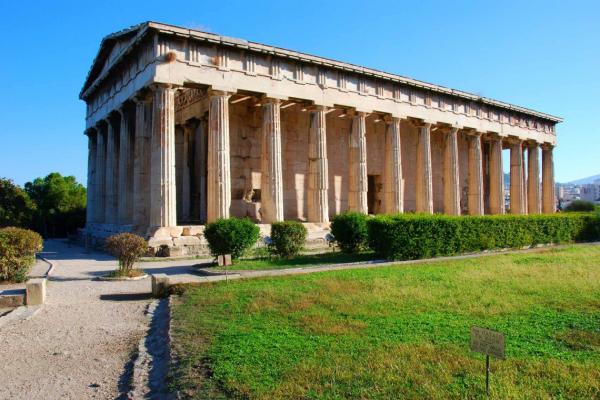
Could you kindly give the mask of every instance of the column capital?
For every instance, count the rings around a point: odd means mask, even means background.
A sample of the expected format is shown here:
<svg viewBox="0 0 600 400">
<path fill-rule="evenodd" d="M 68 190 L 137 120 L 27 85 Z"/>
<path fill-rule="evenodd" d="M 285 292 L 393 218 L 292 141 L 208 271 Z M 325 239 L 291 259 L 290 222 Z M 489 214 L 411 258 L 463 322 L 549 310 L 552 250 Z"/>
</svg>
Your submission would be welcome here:
<svg viewBox="0 0 600 400">
<path fill-rule="evenodd" d="M 147 89 L 143 89 L 139 91 L 132 97 L 132 101 L 137 104 L 140 103 L 150 103 L 152 100 L 152 92 L 149 88 Z"/>
<path fill-rule="evenodd" d="M 90 127 L 84 130 L 84 135 L 85 135 L 91 138 L 91 137 L 96 135 L 97 133 L 97 129 L 94 125 L 94 127 Z"/>
<path fill-rule="evenodd" d="M 504 139 L 508 144 L 513 145 L 520 145 L 522 146 L 524 141 L 518 137 L 510 136 Z"/>
<path fill-rule="evenodd" d="M 195 118 L 191 118 L 191 119 L 186 120 L 182 125 L 184 132 L 187 132 L 192 131 L 197 128 L 200 121 L 199 120 Z"/>
<path fill-rule="evenodd" d="M 307 106 L 306 109 L 307 111 L 311 112 L 328 111 L 329 107 L 319 104 L 312 104 L 314 105 Z"/>
<path fill-rule="evenodd" d="M 261 105 L 269 104 L 280 105 L 282 100 L 286 100 L 284 99 L 279 99 L 281 98 L 266 96 L 266 95 L 262 97 L 261 97 L 260 101 L 259 101 Z"/>
<path fill-rule="evenodd" d="M 386 124 L 401 123 L 399 122 L 403 119 L 401 117 L 389 114 L 383 116 L 383 119 Z"/>
<path fill-rule="evenodd" d="M 556 146 L 552 144 L 548 143 L 542 143 L 540 146 L 542 150 L 553 150 Z"/>
<path fill-rule="evenodd" d="M 347 115 L 350 117 L 361 117 L 366 118 L 369 113 L 369 112 L 363 110 L 359 110 L 352 108 L 354 109 L 350 109 L 347 111 Z"/>
<path fill-rule="evenodd" d="M 435 122 L 426 120 L 411 118 L 409 117 L 408 121 L 415 127 L 418 128 L 422 128 L 431 129 L 431 126 L 435 124 L 433 123 Z"/>
</svg>

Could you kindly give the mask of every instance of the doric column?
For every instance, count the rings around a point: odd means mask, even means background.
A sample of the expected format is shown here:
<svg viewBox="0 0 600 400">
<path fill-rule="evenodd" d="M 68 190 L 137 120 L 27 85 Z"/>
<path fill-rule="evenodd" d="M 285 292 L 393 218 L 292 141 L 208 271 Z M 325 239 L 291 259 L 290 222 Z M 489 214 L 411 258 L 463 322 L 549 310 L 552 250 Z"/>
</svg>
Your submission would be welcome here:
<svg viewBox="0 0 600 400">
<path fill-rule="evenodd" d="M 483 174 L 482 157 L 481 134 L 478 132 L 470 132 L 467 137 L 468 137 L 468 211 L 470 215 L 484 215 L 483 185 Z"/>
<path fill-rule="evenodd" d="M 192 185 L 191 178 L 191 173 L 193 166 L 193 147 L 192 149 L 193 138 L 197 128 L 197 122 L 193 120 L 188 122 L 183 125 L 182 168 L 182 179 L 181 198 L 180 200 L 182 213 L 181 218 L 184 221 L 189 221 L 191 216 L 191 189 Z"/>
<path fill-rule="evenodd" d="M 197 193 L 197 198 L 198 216 L 201 222 L 206 222 L 207 218 L 207 169 L 208 147 L 208 140 L 207 135 L 208 129 L 207 118 L 202 118 L 199 123 L 195 142 L 195 149 L 196 153 L 194 169 L 197 173 L 196 177 L 198 186 Z"/>
<path fill-rule="evenodd" d="M 543 204 L 542 211 L 545 213 L 554 213 L 556 208 L 555 195 L 554 170 L 553 155 L 553 146 L 549 145 L 542 145 L 542 184 Z"/>
<path fill-rule="evenodd" d="M 499 137 L 492 137 L 490 144 L 490 182 L 489 201 L 491 214 L 505 214 L 504 188 L 504 179 L 502 155 L 502 139 Z"/>
<path fill-rule="evenodd" d="M 539 153 L 538 143 L 531 143 L 528 147 L 528 175 L 527 173 L 528 186 L 527 190 L 528 196 L 528 214 L 536 214 L 541 213 L 540 188 Z"/>
<path fill-rule="evenodd" d="M 96 178 L 95 199 L 96 197 L 94 215 L 94 221 L 101 223 L 105 222 L 105 214 L 106 196 L 105 192 L 106 184 L 106 144 L 105 137 L 106 139 L 104 121 L 96 126 Z"/>
<path fill-rule="evenodd" d="M 388 117 L 386 120 L 385 155 L 384 176 L 384 209 L 385 213 L 399 213 L 403 212 L 403 185 L 402 170 L 401 151 L 400 118 L 394 117 Z"/>
<path fill-rule="evenodd" d="M 513 214 L 526 214 L 524 199 L 525 193 L 523 171 L 523 160 L 522 141 L 518 139 L 511 141 L 510 154 L 510 212 Z"/>
<path fill-rule="evenodd" d="M 133 152 L 134 148 L 132 139 L 131 118 L 129 110 L 124 106 L 119 109 L 120 117 L 120 136 L 119 155 L 118 200 L 118 223 L 121 225 L 128 225 L 132 223 L 133 185 L 133 165 L 134 161 Z"/>
<path fill-rule="evenodd" d="M 461 194 L 460 189 L 459 171 L 458 148 L 458 128 L 454 127 L 449 129 L 449 131 L 445 139 L 444 160 L 444 213 L 450 215 L 460 215 L 461 211 L 460 202 L 460 198 Z"/>
<path fill-rule="evenodd" d="M 153 117 L 151 147 L 150 223 L 150 227 L 163 227 L 176 226 L 176 187 L 175 164 L 175 136 L 174 99 L 175 89 L 168 85 L 161 84 L 153 86 Z"/>
<path fill-rule="evenodd" d="M 87 183 L 87 195 L 86 218 L 86 224 L 89 228 L 89 223 L 95 222 L 96 180 L 97 145 L 97 135 L 95 129 L 89 129 L 85 132 L 88 137 L 88 160 Z"/>
<path fill-rule="evenodd" d="M 207 216 L 208 223 L 220 218 L 228 218 L 230 213 L 231 197 L 230 156 L 229 119 L 229 112 L 228 101 L 231 93 L 213 90 L 209 92 L 208 155 L 207 188 L 208 197 Z"/>
<path fill-rule="evenodd" d="M 423 213 L 433 213 L 432 173 L 431 152 L 431 145 L 430 141 L 431 129 L 431 123 L 423 123 L 418 126 L 417 162 L 416 169 L 416 211 Z"/>
<path fill-rule="evenodd" d="M 327 143 L 326 138 L 326 108 L 322 106 L 314 106 L 310 111 L 309 144 L 309 170 L 308 193 L 308 202 L 307 206 L 309 222 L 325 223 L 329 221 L 328 200 L 328 181 L 329 183 L 328 170 Z"/>
<path fill-rule="evenodd" d="M 105 223 L 116 224 L 118 221 L 118 178 L 119 168 L 118 164 L 119 158 L 119 144 L 117 141 L 117 122 L 112 118 L 107 118 L 107 133 L 106 156 L 106 185 L 105 189 L 106 193 L 105 216 Z"/>
<path fill-rule="evenodd" d="M 281 131 L 280 108 L 280 100 L 268 98 L 263 100 L 262 143 L 261 174 L 261 214 L 263 223 L 271 223 L 284 220 L 283 202 L 282 154 L 281 151 Z"/>
<path fill-rule="evenodd" d="M 366 112 L 356 112 L 352 121 L 352 127 L 349 145 L 349 186 L 348 207 L 350 211 L 360 212 L 366 214 L 368 213 L 367 192 L 368 188 L 367 167 L 366 140 Z"/>
<path fill-rule="evenodd" d="M 135 104 L 135 131 L 133 187 L 133 196 L 132 207 L 133 223 L 139 232 L 144 232 L 149 224 L 150 182 L 151 148 L 152 126 L 152 96 L 148 93 L 141 93 L 134 98 Z"/>
</svg>

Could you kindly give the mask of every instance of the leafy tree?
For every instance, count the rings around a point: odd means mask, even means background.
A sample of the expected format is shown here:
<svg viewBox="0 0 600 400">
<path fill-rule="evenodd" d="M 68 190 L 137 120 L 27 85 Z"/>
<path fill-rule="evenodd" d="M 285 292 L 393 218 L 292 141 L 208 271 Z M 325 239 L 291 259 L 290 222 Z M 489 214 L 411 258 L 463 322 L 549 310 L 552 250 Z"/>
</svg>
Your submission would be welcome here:
<svg viewBox="0 0 600 400">
<path fill-rule="evenodd" d="M 33 227 L 45 237 L 61 237 L 74 232 L 85 224 L 86 195 L 86 188 L 81 184 L 77 182 L 75 176 L 64 176 L 54 171 L 44 178 L 37 178 L 32 182 L 25 183 L 25 190 L 38 207 L 34 217 Z"/>
<path fill-rule="evenodd" d="M 12 226 L 27 227 L 30 225 L 36 206 L 27 193 L 10 179 L 0 178 L 0 227 Z"/>
</svg>

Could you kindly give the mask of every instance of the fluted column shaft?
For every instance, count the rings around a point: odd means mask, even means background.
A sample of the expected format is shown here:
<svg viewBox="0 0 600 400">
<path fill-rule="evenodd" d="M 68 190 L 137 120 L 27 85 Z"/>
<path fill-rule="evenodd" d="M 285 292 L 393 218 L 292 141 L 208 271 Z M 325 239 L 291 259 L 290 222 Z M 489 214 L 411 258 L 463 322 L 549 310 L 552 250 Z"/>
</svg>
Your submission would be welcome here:
<svg viewBox="0 0 600 400">
<path fill-rule="evenodd" d="M 95 130 L 88 130 L 87 134 L 88 138 L 88 160 L 87 183 L 87 195 L 86 218 L 86 225 L 95 222 L 95 213 L 96 191 L 96 173 L 97 151 L 97 135 Z"/>
<path fill-rule="evenodd" d="M 458 148 L 458 128 L 451 128 L 445 139 L 444 158 L 444 213 L 450 215 L 460 215 L 461 211 L 460 204 L 460 188 L 459 171 Z"/>
<path fill-rule="evenodd" d="M 540 179 L 539 162 L 539 147 L 537 143 L 533 143 L 528 146 L 528 173 L 527 178 L 528 186 L 527 190 L 528 196 L 528 214 L 536 214 L 541 213 Z"/>
<path fill-rule="evenodd" d="M 262 222 L 270 223 L 284 220 L 283 196 L 282 160 L 281 145 L 281 134 L 280 101 L 277 99 L 266 99 L 263 103 L 262 140 L 261 179 L 261 208 Z"/>
<path fill-rule="evenodd" d="M 368 214 L 367 192 L 368 188 L 367 167 L 366 132 L 366 113 L 362 112 L 357 112 L 353 119 L 350 139 L 349 158 L 349 187 L 348 206 L 349 210 Z"/>
<path fill-rule="evenodd" d="M 469 215 L 484 215 L 483 185 L 483 172 L 482 157 L 481 134 L 476 132 L 468 135 L 468 209 Z"/>
<path fill-rule="evenodd" d="M 106 121 L 108 126 L 107 133 L 106 158 L 106 185 L 105 189 L 106 193 L 105 218 L 105 223 L 116 224 L 118 221 L 118 178 L 119 168 L 118 164 L 119 156 L 117 137 L 116 122 L 110 118 Z"/>
<path fill-rule="evenodd" d="M 417 161 L 416 170 L 416 208 L 417 212 L 428 213 L 433 213 L 432 171 L 431 154 L 431 142 L 430 144 L 431 127 L 431 123 L 424 123 L 418 127 Z"/>
<path fill-rule="evenodd" d="M 229 106 L 228 102 L 230 94 L 226 92 L 216 91 L 210 91 L 209 109 L 208 156 L 207 187 L 208 196 L 207 219 L 209 223 L 219 218 L 228 218 L 230 213 L 231 197 L 230 154 L 229 121 Z"/>
<path fill-rule="evenodd" d="M 555 199 L 554 163 L 553 162 L 553 146 L 547 145 L 542 147 L 542 184 L 543 206 L 542 211 L 545 213 L 554 213 L 556 208 Z"/>
<path fill-rule="evenodd" d="M 175 134 L 174 101 L 175 89 L 167 85 L 155 85 L 153 89 L 153 117 L 151 145 L 151 150 L 150 227 L 163 227 L 176 226 L 176 185 L 175 162 Z"/>
<path fill-rule="evenodd" d="M 106 148 L 105 133 L 102 125 L 98 125 L 96 129 L 97 130 L 96 139 L 96 177 L 95 200 L 94 221 L 101 223 L 105 222 L 105 213 L 106 197 L 105 192 L 106 184 Z"/>
<path fill-rule="evenodd" d="M 124 107 L 120 109 L 121 120 L 120 118 L 120 125 L 119 166 L 118 194 L 118 222 L 122 225 L 128 225 L 132 223 L 133 185 L 133 165 L 134 161 L 133 152 L 134 148 L 132 138 L 129 112 Z"/>
<path fill-rule="evenodd" d="M 494 138 L 491 140 L 490 155 L 490 186 L 489 201 L 491 214 L 505 214 L 504 188 L 504 179 L 502 155 L 502 138 Z"/>
<path fill-rule="evenodd" d="M 325 223 L 329 221 L 328 200 L 328 191 L 329 185 L 327 148 L 326 129 L 326 111 L 325 107 L 319 106 L 315 106 L 310 112 L 309 145 L 309 171 L 308 194 L 308 222 Z"/>
<path fill-rule="evenodd" d="M 511 143 L 510 154 L 511 161 L 510 162 L 510 210 L 512 214 L 526 214 L 525 203 L 525 192 L 523 170 L 524 172 L 523 163 L 522 141 L 516 140 Z"/>
<path fill-rule="evenodd" d="M 399 213 L 403 212 L 403 188 L 402 165 L 401 151 L 400 118 L 394 117 L 389 117 L 387 121 L 385 144 L 384 187 L 384 207 L 385 213 Z"/>
<path fill-rule="evenodd" d="M 144 232 L 149 224 L 150 189 L 151 155 L 152 121 L 152 96 L 146 95 L 141 95 L 135 98 L 135 131 L 133 187 L 133 200 L 132 205 L 133 223 L 140 232 Z"/>
</svg>

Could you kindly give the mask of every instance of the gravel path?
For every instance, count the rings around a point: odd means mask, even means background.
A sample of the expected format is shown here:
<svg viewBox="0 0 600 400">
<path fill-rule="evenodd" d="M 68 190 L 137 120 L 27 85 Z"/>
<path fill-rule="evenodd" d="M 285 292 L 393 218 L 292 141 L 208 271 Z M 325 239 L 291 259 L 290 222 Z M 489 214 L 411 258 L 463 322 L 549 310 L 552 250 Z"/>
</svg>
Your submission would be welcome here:
<svg viewBox="0 0 600 400">
<path fill-rule="evenodd" d="M 57 264 L 48 283 L 47 303 L 31 318 L 11 323 L 0 328 L 0 399 L 114 399 L 127 392 L 131 357 L 148 326 L 145 310 L 150 302 L 150 280 L 123 282 L 100 282 L 91 279 L 116 267 L 116 262 L 108 256 L 98 253 L 87 254 L 82 247 L 71 246 L 59 241 L 46 241 L 43 256 Z"/>
</svg>

